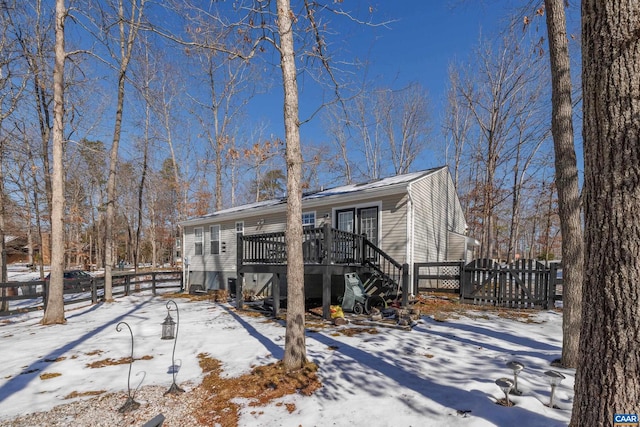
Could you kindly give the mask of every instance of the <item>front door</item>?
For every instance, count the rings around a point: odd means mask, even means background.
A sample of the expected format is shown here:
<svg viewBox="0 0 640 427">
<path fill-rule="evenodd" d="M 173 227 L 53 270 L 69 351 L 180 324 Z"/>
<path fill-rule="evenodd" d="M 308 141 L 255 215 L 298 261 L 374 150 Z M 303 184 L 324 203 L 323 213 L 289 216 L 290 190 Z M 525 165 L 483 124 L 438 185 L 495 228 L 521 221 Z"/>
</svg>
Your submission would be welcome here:
<svg viewBox="0 0 640 427">
<path fill-rule="evenodd" d="M 367 208 L 362 208 L 358 209 L 358 215 L 359 219 L 358 224 L 359 225 L 358 230 L 358 234 L 364 234 L 369 241 L 375 245 L 377 245 L 378 241 L 378 207 L 369 207 Z"/>
<path fill-rule="evenodd" d="M 365 234 L 366 238 L 374 244 L 378 244 L 378 234 L 379 220 L 378 207 L 365 207 L 367 208 L 349 209 L 345 209 L 336 211 L 336 228 L 339 230 L 357 234 Z"/>
<path fill-rule="evenodd" d="M 371 207 L 344 209 L 336 211 L 336 228 L 339 230 L 357 234 L 362 234 L 374 245 L 378 246 L 379 218 L 378 206 Z M 348 247 L 352 247 L 342 243 L 338 245 L 338 251 L 345 251 L 345 257 L 350 258 Z M 370 259 L 375 256 L 373 252 L 364 254 L 366 259 Z"/>
<path fill-rule="evenodd" d="M 378 242 L 378 207 L 368 207 L 366 208 L 361 208 L 357 210 L 358 222 L 358 233 L 364 235 L 373 245 L 377 246 Z M 369 247 L 364 254 L 364 258 L 367 260 L 374 261 L 376 256 L 374 251 Z"/>
<path fill-rule="evenodd" d="M 336 212 L 337 218 L 336 216 L 337 224 L 336 228 L 339 230 L 348 232 L 353 233 L 355 232 L 354 225 L 355 209 L 347 209 L 345 210 L 340 210 Z"/>
</svg>

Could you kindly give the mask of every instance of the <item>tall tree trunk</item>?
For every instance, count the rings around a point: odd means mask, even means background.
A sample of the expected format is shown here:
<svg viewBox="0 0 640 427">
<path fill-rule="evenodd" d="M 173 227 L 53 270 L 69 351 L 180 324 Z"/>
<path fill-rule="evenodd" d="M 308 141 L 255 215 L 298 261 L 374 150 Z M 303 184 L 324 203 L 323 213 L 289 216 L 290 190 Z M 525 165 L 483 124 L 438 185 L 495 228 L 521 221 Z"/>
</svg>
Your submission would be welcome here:
<svg viewBox="0 0 640 427">
<path fill-rule="evenodd" d="M 150 111 L 150 107 L 148 101 L 145 110 L 145 130 L 143 154 L 143 160 L 140 184 L 138 188 L 138 214 L 136 231 L 134 253 L 134 270 L 137 274 L 138 269 L 141 233 L 143 218 L 143 200 L 146 177 L 148 166 L 149 137 L 150 119 L 151 116 Z M 148 91 L 148 87 L 145 85 L 145 91 Z"/>
<path fill-rule="evenodd" d="M 37 235 L 37 238 L 40 244 L 39 247 L 38 267 L 41 281 L 44 278 L 44 248 L 43 244 L 44 242 L 41 217 L 39 203 L 39 195 L 37 173 L 36 174 L 37 167 L 36 167 L 33 154 L 30 148 L 27 151 L 29 160 L 31 173 L 31 180 L 33 192 L 33 203 L 35 215 Z"/>
<path fill-rule="evenodd" d="M 611 425 L 615 413 L 640 413 L 640 351 L 638 338 L 640 334 L 640 296 L 638 285 L 640 281 L 640 227 L 637 217 L 640 207 L 640 101 L 640 43 L 638 21 L 640 6 L 639 1 L 582 0 L 582 44 L 584 126 L 583 130 L 585 169 L 584 192 L 585 226 L 585 270 L 582 324 L 571 427 Z"/>
<path fill-rule="evenodd" d="M 302 256 L 302 221 L 301 196 L 302 158 L 300 140 L 298 109 L 298 94 L 293 36 L 292 19 L 293 13 L 290 9 L 290 0 L 277 0 L 278 27 L 280 38 L 281 67 L 282 71 L 284 94 L 284 116 L 286 148 L 287 182 L 287 225 L 286 229 L 287 259 L 287 312 L 284 363 L 286 369 L 291 370 L 302 367 L 306 362 L 305 325 L 304 290 L 304 268 Z"/>
<path fill-rule="evenodd" d="M 5 216 L 6 212 L 5 207 L 5 192 L 3 168 L 4 144 L 0 141 L 0 283 L 5 283 L 8 281 L 7 272 L 7 264 L 5 236 Z M 7 295 L 8 288 L 1 288 L 2 303 L 0 305 L 0 311 L 5 312 L 9 310 L 9 302 L 5 298 Z"/>
<path fill-rule="evenodd" d="M 562 236 L 563 290 L 563 337 L 562 364 L 566 367 L 577 367 L 580 335 L 584 253 L 578 173 L 573 133 L 570 63 L 564 5 L 564 0 L 545 0 L 547 28 L 548 32 L 552 83 L 552 129 L 555 153 L 555 178 L 558 200 L 560 227 Z"/>
<path fill-rule="evenodd" d="M 140 6 L 136 5 L 138 0 L 132 0 L 132 7 L 129 25 L 129 31 L 127 35 L 125 26 L 126 20 L 124 11 L 123 0 L 118 0 L 119 25 L 120 63 L 118 78 L 117 102 L 112 147 L 111 146 L 109 173 L 107 187 L 107 202 L 105 232 L 105 280 L 104 297 L 107 302 L 113 301 L 112 282 L 112 269 L 114 265 L 114 246 L 113 226 L 115 219 L 116 179 L 119 144 L 121 135 L 126 76 L 128 66 L 132 56 L 133 47 L 139 27 L 145 0 L 140 0 Z"/>
<path fill-rule="evenodd" d="M 105 224 L 105 263 L 104 267 L 105 273 L 104 280 L 105 278 L 104 297 L 106 302 L 113 302 L 112 281 L 112 270 L 115 261 L 114 256 L 114 246 L 113 226 L 115 219 L 116 179 L 119 144 L 120 139 L 124 98 L 125 72 L 121 69 L 119 74 L 118 95 L 114 133 L 110 156 L 109 176 L 107 186 L 107 204 Z"/>
<path fill-rule="evenodd" d="M 53 74 L 54 92 L 53 156 L 52 195 L 51 226 L 51 271 L 48 286 L 47 303 L 42 324 L 56 324 L 65 323 L 63 293 L 63 276 L 65 248 L 64 243 L 64 226 L 63 222 L 64 206 L 64 173 L 63 169 L 64 125 L 64 75 L 65 51 L 64 28 L 65 18 L 67 13 L 64 0 L 56 0 L 55 32 L 56 36 L 55 47 L 55 57 Z"/>
</svg>

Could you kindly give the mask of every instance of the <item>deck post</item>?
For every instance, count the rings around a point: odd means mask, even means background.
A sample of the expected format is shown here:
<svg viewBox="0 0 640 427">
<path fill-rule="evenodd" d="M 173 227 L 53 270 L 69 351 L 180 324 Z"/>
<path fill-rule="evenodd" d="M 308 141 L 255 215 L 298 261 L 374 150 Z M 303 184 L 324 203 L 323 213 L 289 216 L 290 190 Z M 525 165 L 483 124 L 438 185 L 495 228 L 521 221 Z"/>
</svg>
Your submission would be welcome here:
<svg viewBox="0 0 640 427">
<path fill-rule="evenodd" d="M 244 277 L 244 273 L 238 273 L 236 281 L 236 308 L 238 309 L 242 309 L 243 307 L 243 291 Z"/>
<path fill-rule="evenodd" d="M 407 307 L 408 303 L 409 285 L 409 266 L 406 262 L 402 266 L 402 307 Z"/>
<path fill-rule="evenodd" d="M 237 274 L 236 283 L 236 309 L 243 309 L 243 293 L 244 277 L 244 273 L 242 273 L 243 255 L 243 233 L 237 233 L 236 246 L 236 270 Z"/>
<path fill-rule="evenodd" d="M 273 308 L 273 314 L 272 312 L 273 317 L 277 317 L 280 307 L 280 273 L 273 273 L 272 284 Z"/>
<path fill-rule="evenodd" d="M 331 277 L 330 268 L 328 264 L 324 267 L 322 283 L 322 292 L 323 320 L 330 320 L 330 313 L 331 291 Z"/>
<path fill-rule="evenodd" d="M 330 319 L 331 288 L 331 269 L 330 271 L 332 249 L 332 231 L 329 223 L 325 223 L 323 226 L 323 236 L 324 244 L 321 246 L 321 250 L 325 252 L 320 254 L 322 256 L 324 266 L 322 284 L 322 295 L 323 319 L 328 320 Z"/>
</svg>

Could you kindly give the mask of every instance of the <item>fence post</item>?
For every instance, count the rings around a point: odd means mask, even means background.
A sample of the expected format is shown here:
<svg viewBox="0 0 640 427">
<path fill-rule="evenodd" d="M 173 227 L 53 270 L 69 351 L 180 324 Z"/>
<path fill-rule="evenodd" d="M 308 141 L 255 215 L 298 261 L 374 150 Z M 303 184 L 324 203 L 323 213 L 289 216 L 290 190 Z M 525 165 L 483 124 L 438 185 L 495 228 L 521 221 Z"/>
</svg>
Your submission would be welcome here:
<svg viewBox="0 0 640 427">
<path fill-rule="evenodd" d="M 92 304 L 96 304 L 97 302 L 97 281 L 92 277 L 90 282 L 91 284 L 91 298 Z"/>
<path fill-rule="evenodd" d="M 460 262 L 460 284 L 459 282 L 460 290 L 460 295 L 461 301 L 464 301 L 467 291 L 467 282 L 471 282 L 470 281 L 467 276 L 467 273 L 465 269 L 466 266 L 465 261 L 461 261 L 463 262 Z"/>
<path fill-rule="evenodd" d="M 557 278 L 559 263 L 551 263 L 549 271 L 549 274 L 547 286 L 547 306 L 545 309 L 555 308 L 555 299 L 557 282 Z"/>
<path fill-rule="evenodd" d="M 49 290 L 48 289 L 48 281 L 44 280 L 46 281 L 43 281 L 43 308 L 46 312 L 47 307 L 48 295 Z"/>
<path fill-rule="evenodd" d="M 130 285 L 130 277 L 131 276 L 127 275 L 124 277 L 125 281 L 125 295 L 129 296 L 131 292 Z"/>
<path fill-rule="evenodd" d="M 409 266 L 406 262 L 402 266 L 402 307 L 407 307 L 408 303 L 409 285 Z"/>
<path fill-rule="evenodd" d="M 154 272 L 152 272 L 152 293 L 155 297 L 157 295 L 156 290 L 156 273 Z"/>
<path fill-rule="evenodd" d="M 504 302 L 506 298 L 506 279 L 507 275 L 505 270 L 496 264 L 495 268 L 499 269 L 498 278 L 497 297 L 495 305 L 504 306 Z"/>
</svg>

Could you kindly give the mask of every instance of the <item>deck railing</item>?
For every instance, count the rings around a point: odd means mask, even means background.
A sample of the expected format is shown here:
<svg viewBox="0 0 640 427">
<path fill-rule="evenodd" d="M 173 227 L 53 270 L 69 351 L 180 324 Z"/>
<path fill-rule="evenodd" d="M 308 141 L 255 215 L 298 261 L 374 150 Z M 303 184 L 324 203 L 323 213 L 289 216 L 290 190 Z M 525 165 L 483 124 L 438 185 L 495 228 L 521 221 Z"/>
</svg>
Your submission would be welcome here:
<svg viewBox="0 0 640 427">
<path fill-rule="evenodd" d="M 365 240 L 363 236 L 339 230 L 325 226 L 314 228 L 304 228 L 302 239 L 303 259 L 305 264 L 322 264 L 326 263 L 339 264 L 363 264 L 362 249 Z M 249 235 L 238 234 L 238 261 L 240 265 L 253 264 L 287 264 L 287 250 L 285 236 L 285 232 L 275 232 Z"/>
<path fill-rule="evenodd" d="M 303 233 L 303 263 L 308 264 L 335 264 L 364 266 L 369 267 L 386 280 L 398 284 L 402 283 L 404 270 L 403 265 L 396 261 L 364 236 L 332 228 L 328 225 L 315 228 L 304 228 Z M 237 256 L 238 265 L 263 264 L 272 265 L 287 264 L 287 251 L 285 237 L 285 232 L 276 232 L 248 235 L 238 234 Z"/>
</svg>

